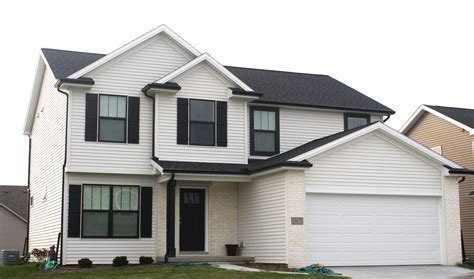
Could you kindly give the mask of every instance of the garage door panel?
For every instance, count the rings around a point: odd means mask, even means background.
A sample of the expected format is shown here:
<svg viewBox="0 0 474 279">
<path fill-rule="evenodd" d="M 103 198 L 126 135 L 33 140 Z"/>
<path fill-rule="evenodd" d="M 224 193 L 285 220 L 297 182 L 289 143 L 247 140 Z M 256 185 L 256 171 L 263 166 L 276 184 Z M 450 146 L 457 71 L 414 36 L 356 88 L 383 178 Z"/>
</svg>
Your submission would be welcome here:
<svg viewBox="0 0 474 279">
<path fill-rule="evenodd" d="M 418 264 L 440 264 L 439 209 L 439 197 L 390 196 L 372 195 L 307 194 L 307 218 L 309 263 L 320 262 L 333 266 L 350 265 L 395 265 Z"/>
</svg>

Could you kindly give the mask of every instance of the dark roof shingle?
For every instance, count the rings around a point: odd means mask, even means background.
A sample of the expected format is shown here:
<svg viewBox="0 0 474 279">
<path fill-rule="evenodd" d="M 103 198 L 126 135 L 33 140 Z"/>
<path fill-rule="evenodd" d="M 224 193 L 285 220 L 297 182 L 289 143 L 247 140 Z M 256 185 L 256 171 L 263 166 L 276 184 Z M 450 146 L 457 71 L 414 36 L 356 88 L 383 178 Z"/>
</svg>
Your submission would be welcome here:
<svg viewBox="0 0 474 279">
<path fill-rule="evenodd" d="M 361 111 L 368 111 L 386 113 L 392 114 L 394 111 L 387 107 L 329 76 L 278 71 L 226 66 L 227 69 L 252 88 L 255 92 L 264 94 L 259 100 L 253 101 L 259 103 L 266 103 L 314 107 L 343 109 Z M 60 79 L 65 78 L 92 63 L 105 56 L 104 54 L 90 53 L 61 50 L 43 48 L 42 51 L 56 78 Z"/>
<path fill-rule="evenodd" d="M 26 186 L 0 186 L 0 204 L 3 204 L 25 219 L 27 219 L 28 211 L 28 192 Z"/>
<path fill-rule="evenodd" d="M 469 127 L 474 129 L 474 109 L 461 108 L 453 107 L 438 106 L 432 105 L 425 105 L 428 107 L 439 112 L 440 113 L 461 123 Z"/>
</svg>

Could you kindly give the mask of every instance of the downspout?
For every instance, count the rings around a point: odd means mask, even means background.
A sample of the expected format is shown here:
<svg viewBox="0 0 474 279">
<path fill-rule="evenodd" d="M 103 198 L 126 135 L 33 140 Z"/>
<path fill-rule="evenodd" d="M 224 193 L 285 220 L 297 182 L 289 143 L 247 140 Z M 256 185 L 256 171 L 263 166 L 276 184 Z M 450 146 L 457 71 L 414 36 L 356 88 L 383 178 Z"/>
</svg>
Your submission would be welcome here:
<svg viewBox="0 0 474 279">
<path fill-rule="evenodd" d="M 166 222 L 167 226 L 166 235 L 166 246 L 165 263 L 168 263 L 168 257 L 176 257 L 175 238 L 175 198 L 176 182 L 174 179 L 175 175 L 173 172 L 170 179 L 167 183 L 167 206 L 166 217 L 167 215 Z"/>
<path fill-rule="evenodd" d="M 390 119 L 391 115 L 389 114 L 388 113 L 387 118 L 386 118 L 381 122 L 384 123 Z"/>
<path fill-rule="evenodd" d="M 153 96 L 148 95 L 145 91 L 144 94 L 144 95 L 149 98 L 152 99 L 153 103 L 153 107 L 152 105 L 153 110 L 152 117 L 153 117 L 152 122 L 152 158 L 155 158 L 155 97 Z"/>
<path fill-rule="evenodd" d="M 461 240 L 462 256 L 462 262 L 465 263 L 466 263 L 468 259 L 466 258 L 465 247 L 464 239 L 463 234 L 462 227 L 461 229 L 461 233 L 460 231 L 461 236 Z M 465 176 L 464 176 L 458 181 L 458 185 L 459 184 L 465 181 Z"/>
<path fill-rule="evenodd" d="M 27 225 L 27 229 L 26 240 L 24 246 L 23 256 L 26 256 L 29 252 L 29 240 L 30 220 L 30 216 L 31 196 L 30 190 L 31 172 L 31 155 L 32 145 L 31 134 L 29 137 L 29 141 L 28 162 L 28 173 L 27 182 L 28 200 L 28 204 Z"/>
<path fill-rule="evenodd" d="M 65 172 L 67 161 L 67 150 L 68 128 L 68 120 L 69 98 L 69 94 L 66 92 L 61 90 L 60 87 L 64 83 L 60 81 L 57 87 L 57 91 L 65 95 L 66 97 L 66 116 L 65 129 L 64 152 L 64 158 L 62 176 L 62 182 L 61 215 L 61 227 L 60 231 L 61 235 L 61 241 L 60 250 L 61 251 L 56 250 L 58 254 L 60 252 L 60 257 L 59 264 L 62 265 L 63 263 L 63 249 L 64 237 L 63 233 L 64 219 L 64 199 L 65 177 Z"/>
</svg>

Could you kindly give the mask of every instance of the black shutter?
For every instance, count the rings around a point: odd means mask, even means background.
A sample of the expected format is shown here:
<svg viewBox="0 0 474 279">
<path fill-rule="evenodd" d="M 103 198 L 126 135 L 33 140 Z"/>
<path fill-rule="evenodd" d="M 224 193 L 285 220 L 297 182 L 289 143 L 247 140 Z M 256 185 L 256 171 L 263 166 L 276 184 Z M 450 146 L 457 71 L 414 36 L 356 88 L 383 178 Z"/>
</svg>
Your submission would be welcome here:
<svg viewBox="0 0 474 279">
<path fill-rule="evenodd" d="M 227 146 L 227 102 L 218 101 L 217 104 L 217 146 Z"/>
<path fill-rule="evenodd" d="M 86 110 L 85 114 L 86 118 L 85 123 L 85 141 L 96 141 L 97 139 L 97 131 L 98 99 L 98 95 L 96 94 L 87 93 L 86 96 Z"/>
<path fill-rule="evenodd" d="M 68 219 L 68 237 L 80 237 L 80 227 L 81 205 L 81 185 L 69 185 L 69 196 Z"/>
<path fill-rule="evenodd" d="M 138 97 L 129 97 L 128 100 L 128 143 L 132 143 L 137 144 L 139 143 L 139 116 L 140 98 Z"/>
<path fill-rule="evenodd" d="M 182 98 L 178 98 L 177 101 L 177 144 L 188 144 L 188 99 Z"/>
<path fill-rule="evenodd" d="M 141 217 L 140 216 L 141 224 L 141 230 L 140 236 L 143 238 L 148 238 L 152 237 L 152 187 L 141 187 L 141 211 L 140 209 Z"/>
</svg>

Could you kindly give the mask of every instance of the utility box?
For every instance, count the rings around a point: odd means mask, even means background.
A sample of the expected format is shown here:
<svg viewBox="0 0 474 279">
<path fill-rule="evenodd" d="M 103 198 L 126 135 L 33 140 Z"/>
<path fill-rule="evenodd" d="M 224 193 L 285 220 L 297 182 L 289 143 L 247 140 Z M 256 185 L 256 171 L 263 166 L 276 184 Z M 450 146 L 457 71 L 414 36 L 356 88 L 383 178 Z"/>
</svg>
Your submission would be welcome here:
<svg viewBox="0 0 474 279">
<path fill-rule="evenodd" d="M 0 257 L 0 265 L 15 265 L 20 263 L 19 254 L 20 254 L 19 251 L 1 250 Z"/>
</svg>

